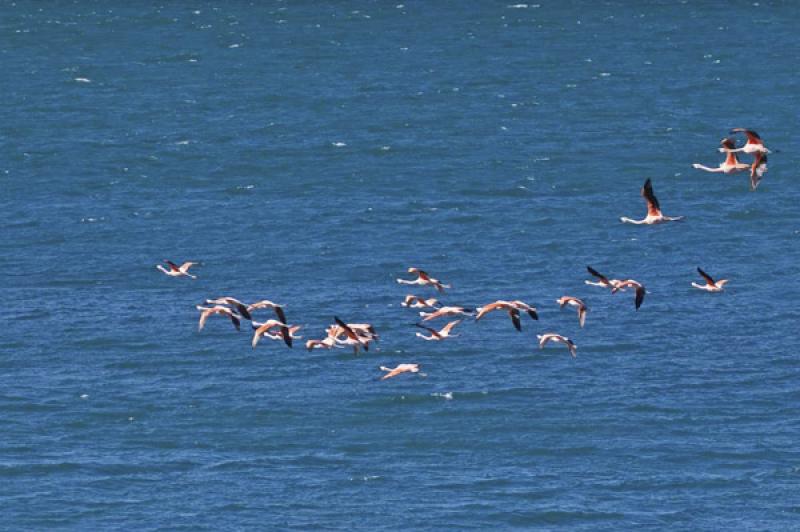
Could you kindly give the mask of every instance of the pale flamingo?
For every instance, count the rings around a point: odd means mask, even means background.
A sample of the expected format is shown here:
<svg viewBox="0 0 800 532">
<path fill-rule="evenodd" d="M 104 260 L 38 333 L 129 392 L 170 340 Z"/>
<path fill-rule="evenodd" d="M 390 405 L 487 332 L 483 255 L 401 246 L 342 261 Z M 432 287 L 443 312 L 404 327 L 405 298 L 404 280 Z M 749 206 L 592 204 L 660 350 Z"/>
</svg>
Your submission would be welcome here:
<svg viewBox="0 0 800 532">
<path fill-rule="evenodd" d="M 577 308 L 578 317 L 580 326 L 582 328 L 584 327 L 587 310 L 585 303 L 581 300 L 575 297 L 571 296 L 563 296 L 556 301 L 562 309 L 566 305 L 573 306 Z"/>
<path fill-rule="evenodd" d="M 401 306 L 411 308 L 437 308 L 440 306 L 437 299 L 433 298 L 424 299 L 418 296 L 412 295 L 407 295 L 404 300 L 401 304 Z"/>
<path fill-rule="evenodd" d="M 497 310 L 506 310 L 511 318 L 512 323 L 517 330 L 521 331 L 520 311 L 524 311 L 534 320 L 538 320 L 538 315 L 535 307 L 533 307 L 521 301 L 517 300 L 511 301 L 499 300 L 479 308 L 476 317 L 476 321 L 479 320 L 488 313 Z"/>
<path fill-rule="evenodd" d="M 195 307 L 201 312 L 198 325 L 198 331 L 202 331 L 209 317 L 213 315 L 221 315 L 229 317 L 231 321 L 237 330 L 240 330 L 240 322 L 241 316 L 233 312 L 230 308 L 222 306 L 207 307 L 199 306 L 199 305 Z"/>
<path fill-rule="evenodd" d="M 750 168 L 750 185 L 751 191 L 755 191 L 767 170 L 767 155 L 759 152 L 754 155 L 754 160 Z"/>
<path fill-rule="evenodd" d="M 576 357 L 576 353 L 577 347 L 572 340 L 564 336 L 558 334 L 552 333 L 547 333 L 540 335 L 536 335 L 539 340 L 539 348 L 543 349 L 545 345 L 549 342 L 562 343 L 566 345 L 569 350 L 572 357 Z"/>
<path fill-rule="evenodd" d="M 416 326 L 426 330 L 432 335 L 426 336 L 421 333 L 417 332 L 416 336 L 428 341 L 440 341 L 446 338 L 460 336 L 456 334 L 451 334 L 452 329 L 459 324 L 463 320 L 459 319 L 460 320 L 451 321 L 440 330 L 438 331 L 432 328 L 427 327 L 421 324 L 415 324 Z"/>
<path fill-rule="evenodd" d="M 289 326 L 286 324 L 276 320 L 267 320 L 266 322 L 260 323 L 253 323 L 254 335 L 252 341 L 252 347 L 255 348 L 262 336 L 277 335 L 278 333 L 271 332 L 271 329 L 280 328 L 281 330 L 279 338 L 283 340 L 288 347 L 292 347 L 292 336 L 289 331 Z"/>
<path fill-rule="evenodd" d="M 226 296 L 214 299 L 207 299 L 206 304 L 222 305 L 226 305 L 234 307 L 238 312 L 243 317 L 248 320 L 252 320 L 252 317 L 249 311 L 247 306 L 242 302 L 235 298 Z"/>
<path fill-rule="evenodd" d="M 185 262 L 179 266 L 171 261 L 165 259 L 163 260 L 169 267 L 169 269 L 165 268 L 160 264 L 156 265 L 156 268 L 167 275 L 173 277 L 187 276 L 193 279 L 197 279 L 196 276 L 188 273 L 189 268 L 199 263 L 195 262 Z"/>
<path fill-rule="evenodd" d="M 466 316 L 471 316 L 474 314 L 474 310 L 463 307 L 455 306 L 443 306 L 432 312 L 420 312 L 419 315 L 424 319 L 421 321 L 428 321 L 442 317 L 449 317 L 461 315 Z"/>
<path fill-rule="evenodd" d="M 637 312 L 640 307 L 646 294 L 646 288 L 640 283 L 632 279 L 628 279 L 619 282 L 612 290 L 611 293 L 613 294 L 620 290 L 624 291 L 628 288 L 635 288 L 635 305 Z"/>
<path fill-rule="evenodd" d="M 311 351 L 312 349 L 321 348 L 329 349 L 334 348 L 343 348 L 343 346 L 339 345 L 334 337 L 330 336 L 327 336 L 323 339 L 319 340 L 308 340 L 305 345 L 307 350 Z"/>
<path fill-rule="evenodd" d="M 303 327 L 300 325 L 293 325 L 295 326 L 290 326 L 286 329 L 281 328 L 275 333 L 271 332 L 271 330 L 268 330 L 263 333 L 263 336 L 272 340 L 285 340 L 284 331 L 286 331 L 291 339 L 291 340 L 295 340 L 302 339 L 302 337 L 294 334 Z"/>
<path fill-rule="evenodd" d="M 420 371 L 420 365 L 415 363 L 413 364 L 400 364 L 394 368 L 390 368 L 382 366 L 381 365 L 379 369 L 388 373 L 382 376 L 380 380 L 385 380 L 406 372 L 417 373 Z"/>
</svg>

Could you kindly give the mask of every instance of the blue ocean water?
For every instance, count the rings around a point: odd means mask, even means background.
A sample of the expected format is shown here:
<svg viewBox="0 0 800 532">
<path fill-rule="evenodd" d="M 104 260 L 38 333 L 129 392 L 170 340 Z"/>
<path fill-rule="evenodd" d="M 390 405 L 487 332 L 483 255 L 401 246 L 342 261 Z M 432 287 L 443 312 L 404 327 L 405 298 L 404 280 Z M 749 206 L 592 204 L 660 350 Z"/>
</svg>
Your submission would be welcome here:
<svg viewBox="0 0 800 532">
<path fill-rule="evenodd" d="M 798 244 L 795 130 L 798 119 L 798 11 L 794 2 L 536 2 L 403 2 L 171 2 L 161 7 L 103 2 L 6 2 L 0 5 L 0 93 L 4 102 L 0 133 L 0 277 L 4 298 L 0 344 L 0 528 L 110 530 L 547 528 L 611 531 L 647 527 L 695 530 L 796 529 L 800 518 Z M 382 338 L 377 348 L 355 357 L 349 350 L 309 352 L 265 340 L 253 351 L 248 335 L 215 318 L 198 334 L 196 303 L 222 295 L 279 301 L 305 338 L 320 338 L 333 317 L 374 324 Z M 437 344 L 415 338 L 415 313 L 398 305 L 406 293 L 436 294 L 394 283 L 413 265 L 454 286 L 441 299 L 471 307 L 514 297 L 537 305 L 541 321 L 524 320 L 521 334 L 500 313 L 459 326 L 461 336 Z M 758 191 L 749 192 L 747 175 L 703 174 L 691 163 L 718 164 L 718 141 L 732 127 L 753 127 L 775 151 Z M 642 280 L 650 292 L 637 313 L 630 293 L 617 295 L 585 285 L 587 263 L 612 276 Z M 645 208 L 638 189 L 649 176 L 666 214 L 687 216 L 685 222 L 652 227 L 623 226 L 619 216 L 643 217 Z M 196 280 L 167 278 L 153 267 L 163 259 L 201 261 Z M 697 265 L 731 283 L 721 295 L 692 290 Z M 585 329 L 554 301 L 565 293 L 583 297 L 590 308 Z M 562 346 L 538 350 L 536 333 L 566 333 L 579 347 L 574 360 Z M 427 376 L 405 375 L 381 382 L 378 366 L 418 361 Z"/>
</svg>

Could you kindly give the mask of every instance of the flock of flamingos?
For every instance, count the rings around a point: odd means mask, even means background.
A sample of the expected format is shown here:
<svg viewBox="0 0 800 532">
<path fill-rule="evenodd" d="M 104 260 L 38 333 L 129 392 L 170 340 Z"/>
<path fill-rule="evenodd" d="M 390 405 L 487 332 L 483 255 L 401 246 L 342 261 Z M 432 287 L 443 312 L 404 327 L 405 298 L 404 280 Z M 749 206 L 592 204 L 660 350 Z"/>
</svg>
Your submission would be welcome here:
<svg viewBox="0 0 800 532">
<path fill-rule="evenodd" d="M 416 336 L 427 341 L 440 341 L 457 336 L 453 331 L 466 317 L 473 317 L 477 321 L 493 311 L 506 311 L 513 325 L 520 332 L 522 312 L 534 320 L 538 320 L 537 308 L 519 300 L 498 300 L 474 309 L 460 306 L 444 306 L 435 298 L 425 298 L 415 295 L 407 295 L 400 306 L 415 309 L 426 309 L 419 312 L 421 320 L 415 325 L 428 333 L 417 332 Z M 249 321 L 253 330 L 252 345 L 254 349 L 263 338 L 283 342 L 290 348 L 294 341 L 303 337 L 295 335 L 302 326 L 289 324 L 283 306 L 265 299 L 248 305 L 231 296 L 207 300 L 196 308 L 200 313 L 198 329 L 202 330 L 210 316 L 222 316 L 229 319 L 238 331 L 243 320 Z M 715 169 L 694 163 L 695 169 L 730 174 L 749 169 L 751 190 L 755 190 L 766 171 L 768 150 L 757 133 L 751 130 L 736 128 L 731 133 L 743 133 L 748 140 L 742 147 L 736 148 L 734 138 L 722 138 L 720 151 L 726 154 L 726 160 Z M 334 323 L 327 327 L 323 339 L 308 339 L 305 344 L 307 350 L 351 347 L 356 354 L 362 347 L 366 352 L 372 343 L 378 341 L 379 336 L 370 323 L 347 323 L 334 316 Z M 612 294 L 630 289 L 634 291 L 634 304 L 637 311 L 641 307 L 647 292 L 643 284 L 633 279 L 611 279 L 587 265 L 587 271 L 592 277 L 586 284 L 610 290 Z M 648 178 L 640 191 L 647 204 L 647 216 L 640 220 L 622 217 L 622 223 L 650 225 L 682 220 L 683 216 L 673 217 L 663 215 Z M 412 266 L 407 272 L 416 276 L 412 279 L 396 279 L 399 284 L 431 287 L 441 294 L 451 287 L 418 268 Z M 569 306 L 576 310 L 580 328 L 584 327 L 588 309 L 585 303 L 577 297 L 565 295 L 555 301 L 562 308 Z M 550 332 L 537 335 L 540 349 L 549 343 L 563 344 L 575 358 L 577 347 L 571 338 Z M 186 262 L 180 265 L 165 259 L 166 267 L 160 264 L 155 266 L 168 276 L 197 278 L 188 271 L 197 262 Z M 710 292 L 721 292 L 728 280 L 715 280 L 698 266 L 697 270 L 704 281 L 701 285 L 692 281 L 692 287 Z M 406 372 L 419 373 L 419 363 L 404 363 L 392 368 L 380 366 L 384 380 Z M 254 319 L 253 314 L 259 310 L 271 310 L 275 317 L 261 322 Z M 455 318 L 439 329 L 427 325 L 438 318 Z M 752 155 L 754 160 L 750 164 L 738 161 L 737 153 Z"/>
</svg>

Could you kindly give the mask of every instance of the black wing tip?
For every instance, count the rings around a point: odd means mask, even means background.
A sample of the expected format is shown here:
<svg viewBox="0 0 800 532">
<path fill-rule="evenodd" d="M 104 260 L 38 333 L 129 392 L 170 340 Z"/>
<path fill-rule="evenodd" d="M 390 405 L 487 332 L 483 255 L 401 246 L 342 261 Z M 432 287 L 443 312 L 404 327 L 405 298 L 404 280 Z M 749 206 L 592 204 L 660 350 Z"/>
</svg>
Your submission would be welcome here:
<svg viewBox="0 0 800 532">
<path fill-rule="evenodd" d="M 638 311 L 643 302 L 644 297 L 645 293 L 644 288 L 639 289 L 641 290 L 637 290 L 635 301 L 636 310 Z"/>
</svg>

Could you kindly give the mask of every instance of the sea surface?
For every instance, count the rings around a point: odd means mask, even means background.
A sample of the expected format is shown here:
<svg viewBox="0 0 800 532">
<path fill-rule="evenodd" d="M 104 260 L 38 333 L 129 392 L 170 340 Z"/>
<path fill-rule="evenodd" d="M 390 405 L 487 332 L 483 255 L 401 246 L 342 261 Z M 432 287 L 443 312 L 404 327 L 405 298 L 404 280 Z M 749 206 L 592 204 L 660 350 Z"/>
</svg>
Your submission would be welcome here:
<svg viewBox="0 0 800 532">
<path fill-rule="evenodd" d="M 0 289 L 0 530 L 484 529 L 633 530 L 797 530 L 800 526 L 800 317 L 797 129 L 800 116 L 798 4 L 794 2 L 590 2 L 537 0 L 535 4 L 499 2 L 121 2 L 21 1 L 0 3 Z M 217 316 L 199 333 L 195 305 L 218 295 L 280 302 L 305 339 L 322 338 L 333 317 L 375 324 L 381 341 L 367 352 L 291 349 L 266 339 L 253 350 L 248 322 L 239 333 Z M 498 299 L 521 299 L 539 308 L 539 322 L 524 318 L 518 333 L 501 311 L 457 326 L 458 337 L 429 343 L 415 337 L 418 315 L 398 304 L 407 293 L 436 296 L 434 289 L 396 284 L 413 265 L 452 285 L 440 300 L 474 308 Z M 719 164 L 718 142 L 733 126 L 754 128 L 772 150 L 767 177 L 753 193 L 746 174 L 711 174 L 692 169 L 692 163 Z M 619 216 L 644 217 L 640 187 L 649 176 L 666 215 L 684 215 L 684 222 L 651 227 L 620 224 Z M 613 277 L 639 279 L 649 291 L 638 313 L 630 291 L 616 294 L 584 284 L 587 264 Z M 196 280 L 166 277 L 154 268 L 162 259 L 199 261 Z M 692 289 L 698 266 L 729 283 L 719 295 Z M 584 298 L 590 308 L 584 330 L 572 309 L 560 310 L 554 299 L 566 294 Z M 562 345 L 537 348 L 536 333 L 566 334 L 579 346 L 574 360 Z M 423 372 L 381 381 L 380 365 L 419 362 Z"/>
</svg>

